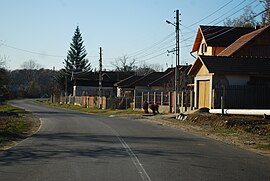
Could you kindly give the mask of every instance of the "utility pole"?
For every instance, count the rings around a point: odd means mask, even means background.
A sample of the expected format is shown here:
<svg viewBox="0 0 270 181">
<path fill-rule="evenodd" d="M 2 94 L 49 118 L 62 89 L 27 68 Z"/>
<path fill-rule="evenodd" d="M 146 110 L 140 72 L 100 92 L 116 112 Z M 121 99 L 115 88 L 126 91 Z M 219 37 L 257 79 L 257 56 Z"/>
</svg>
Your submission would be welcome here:
<svg viewBox="0 0 270 181">
<path fill-rule="evenodd" d="M 176 68 L 175 77 L 176 81 L 175 82 L 176 100 L 175 99 L 176 103 L 176 106 L 175 113 L 178 113 L 179 109 L 179 93 L 180 79 L 180 75 L 179 71 L 180 65 L 180 58 L 179 54 L 180 56 L 179 50 L 180 52 L 179 41 L 179 10 L 176 10 L 176 21 L 175 25 L 176 37 Z"/>
<path fill-rule="evenodd" d="M 99 108 L 102 109 L 102 47 L 100 47 L 100 53 L 99 51 L 100 56 L 99 63 Z"/>
<path fill-rule="evenodd" d="M 65 104 L 67 104 L 67 72 L 65 72 Z"/>
<path fill-rule="evenodd" d="M 167 23 L 172 25 L 175 26 L 176 40 L 176 47 L 172 51 L 168 51 L 168 53 L 175 52 L 176 52 L 176 58 L 175 75 L 174 88 L 175 92 L 174 101 L 174 111 L 175 113 L 179 112 L 179 95 L 180 77 L 179 69 L 180 67 L 180 55 L 179 38 L 179 24 L 180 20 L 179 19 L 179 14 L 180 16 L 179 10 L 176 10 L 176 15 L 175 17 L 176 21 L 175 23 L 169 22 L 171 21 L 166 20 Z"/>
</svg>

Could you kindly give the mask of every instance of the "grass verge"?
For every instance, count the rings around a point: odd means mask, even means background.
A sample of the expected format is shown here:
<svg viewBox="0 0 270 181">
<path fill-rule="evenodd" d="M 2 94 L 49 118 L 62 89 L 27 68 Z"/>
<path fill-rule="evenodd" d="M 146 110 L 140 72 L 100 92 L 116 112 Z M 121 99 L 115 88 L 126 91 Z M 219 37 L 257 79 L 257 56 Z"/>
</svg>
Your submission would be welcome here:
<svg viewBox="0 0 270 181">
<path fill-rule="evenodd" d="M 107 109 L 89 108 L 83 107 L 78 105 L 66 104 L 53 103 L 50 101 L 38 100 L 34 102 L 40 104 L 45 104 L 51 106 L 64 108 L 74 110 L 90 113 L 100 114 L 105 115 L 120 115 L 124 116 L 131 115 L 139 115 L 143 114 L 143 111 L 139 110 L 128 109 L 126 110 Z"/>
<path fill-rule="evenodd" d="M 185 120 L 166 119 L 163 122 L 164 124 L 183 129 L 184 130 L 202 135 L 225 142 L 229 144 L 236 145 L 242 148 L 250 150 L 270 157 L 270 120 L 264 119 L 261 117 L 253 116 L 231 115 L 222 116 L 204 113 L 195 113 L 193 114 L 188 114 Z"/>
<path fill-rule="evenodd" d="M 0 105 L 0 150 L 4 150 L 12 146 L 17 142 L 28 137 L 34 133 L 36 131 L 37 131 L 40 125 L 40 121 L 39 119 L 28 112 L 22 109 L 6 104 L 2 105 Z"/>
</svg>

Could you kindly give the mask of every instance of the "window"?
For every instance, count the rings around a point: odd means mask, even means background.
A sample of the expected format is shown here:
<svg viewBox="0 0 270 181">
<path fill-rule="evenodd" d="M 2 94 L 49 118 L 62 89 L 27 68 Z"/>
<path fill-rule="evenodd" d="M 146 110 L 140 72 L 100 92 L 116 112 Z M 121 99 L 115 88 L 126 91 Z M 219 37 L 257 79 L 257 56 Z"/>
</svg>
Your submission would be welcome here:
<svg viewBox="0 0 270 181">
<path fill-rule="evenodd" d="M 206 52 L 207 52 L 207 46 L 204 42 L 201 47 L 201 50 L 202 54 Z"/>
</svg>

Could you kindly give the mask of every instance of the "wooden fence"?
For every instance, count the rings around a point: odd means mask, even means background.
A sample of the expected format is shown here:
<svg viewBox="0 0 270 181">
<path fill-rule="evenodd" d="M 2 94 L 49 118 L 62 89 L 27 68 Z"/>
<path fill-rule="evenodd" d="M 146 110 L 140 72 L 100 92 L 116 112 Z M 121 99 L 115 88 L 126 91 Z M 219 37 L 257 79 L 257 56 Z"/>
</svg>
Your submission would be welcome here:
<svg viewBox="0 0 270 181">
<path fill-rule="evenodd" d="M 166 93 L 162 92 L 141 92 L 134 97 L 110 97 L 112 98 L 103 97 L 99 98 L 98 96 L 61 96 L 59 97 L 53 96 L 52 99 L 53 102 L 57 102 L 65 104 L 71 104 L 83 106 L 89 108 L 117 109 L 126 109 L 130 108 L 137 109 L 142 109 L 143 102 L 146 100 L 149 104 L 159 104 L 160 112 L 171 113 L 174 109 L 175 93 L 169 92 Z M 189 90 L 187 91 L 183 91 L 178 94 L 177 104 L 180 112 L 184 112 L 193 109 L 193 102 L 194 92 Z"/>
</svg>

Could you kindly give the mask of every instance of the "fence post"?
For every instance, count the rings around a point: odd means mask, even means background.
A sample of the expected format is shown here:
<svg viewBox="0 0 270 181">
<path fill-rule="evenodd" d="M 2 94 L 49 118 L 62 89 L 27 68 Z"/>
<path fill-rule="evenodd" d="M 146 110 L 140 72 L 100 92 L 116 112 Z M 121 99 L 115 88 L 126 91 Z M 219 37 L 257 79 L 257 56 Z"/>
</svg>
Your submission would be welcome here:
<svg viewBox="0 0 270 181">
<path fill-rule="evenodd" d="M 193 92 L 194 91 L 190 90 L 190 109 L 193 110 L 193 105 L 194 107 L 193 100 Z"/>
<path fill-rule="evenodd" d="M 160 105 L 163 105 L 163 96 L 164 96 L 162 91 L 161 93 L 161 98 Z"/>
<path fill-rule="evenodd" d="M 156 102 L 156 92 L 154 92 L 154 105 Z"/>
<path fill-rule="evenodd" d="M 184 107 L 184 91 L 181 91 L 181 112 L 185 112 L 183 111 Z"/>
<path fill-rule="evenodd" d="M 212 92 L 212 97 L 211 104 L 213 105 L 211 105 L 214 110 L 215 104 L 215 89 L 213 89 Z"/>
<path fill-rule="evenodd" d="M 224 114 L 224 98 L 222 94 L 221 99 L 221 111 L 223 117 Z"/>
<path fill-rule="evenodd" d="M 142 90 L 142 94 L 141 97 L 142 95 L 141 101 L 141 105 L 143 105 L 144 99 L 144 92 Z M 142 108 L 142 107 L 141 106 L 141 108 Z"/>
<path fill-rule="evenodd" d="M 188 107 L 188 91 L 185 90 L 184 93 L 185 91 L 185 99 L 184 103 L 185 107 L 185 111 L 187 111 Z"/>
<path fill-rule="evenodd" d="M 136 107 L 136 90 L 134 88 L 134 108 L 133 109 L 137 108 Z"/>
<path fill-rule="evenodd" d="M 169 112 L 172 113 L 171 100 L 171 92 L 168 92 L 168 98 L 169 108 Z"/>
</svg>

